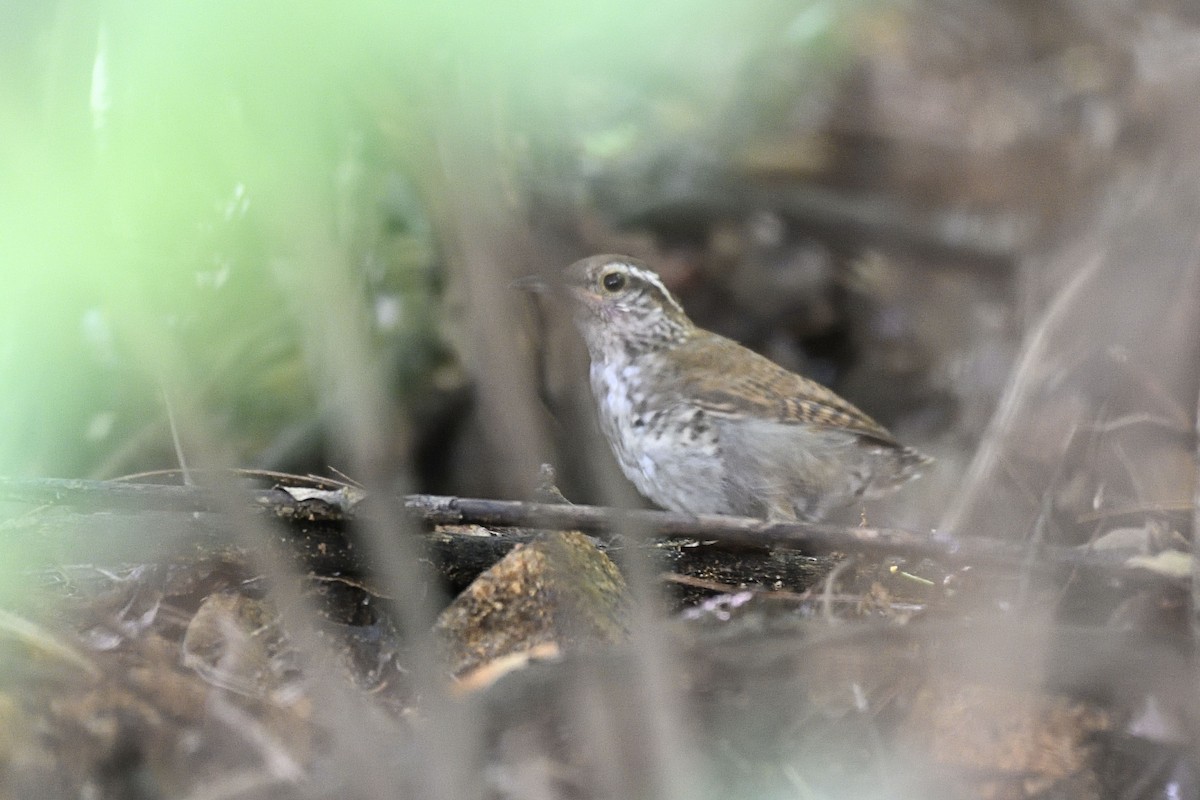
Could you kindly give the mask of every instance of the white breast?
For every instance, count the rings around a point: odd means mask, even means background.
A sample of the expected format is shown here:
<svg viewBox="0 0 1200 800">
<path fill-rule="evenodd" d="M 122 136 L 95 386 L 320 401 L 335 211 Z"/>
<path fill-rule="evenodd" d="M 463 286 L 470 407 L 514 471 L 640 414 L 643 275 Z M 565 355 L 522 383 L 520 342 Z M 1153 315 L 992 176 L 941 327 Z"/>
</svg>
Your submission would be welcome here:
<svg viewBox="0 0 1200 800">
<path fill-rule="evenodd" d="M 614 452 L 626 476 L 641 488 L 636 473 L 645 472 L 643 460 L 637 457 L 639 442 L 634 429 L 635 408 L 645 402 L 643 393 L 622 388 L 638 384 L 638 369 L 627 363 L 601 362 L 593 361 L 590 375 L 594 393 L 599 402 L 599 420 L 606 437 L 612 445 Z M 651 473 L 654 466 L 649 465 Z"/>
<path fill-rule="evenodd" d="M 679 405 L 663 408 L 661 398 L 649 397 L 642 388 L 644 375 L 640 372 L 652 366 L 632 363 L 622 357 L 604 361 L 593 360 L 590 376 L 594 393 L 598 400 L 599 421 L 623 472 L 645 497 L 666 508 L 687 513 L 728 513 L 728 506 L 722 486 L 722 472 L 715 433 L 682 441 L 679 433 L 692 410 Z"/>
</svg>

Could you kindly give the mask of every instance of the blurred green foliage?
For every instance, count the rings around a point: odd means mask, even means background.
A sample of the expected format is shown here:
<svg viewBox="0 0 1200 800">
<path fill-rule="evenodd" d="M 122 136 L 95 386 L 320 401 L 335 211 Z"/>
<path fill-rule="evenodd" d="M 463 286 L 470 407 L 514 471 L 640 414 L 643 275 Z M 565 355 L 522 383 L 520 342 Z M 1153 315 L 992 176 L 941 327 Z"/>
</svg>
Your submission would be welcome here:
<svg viewBox="0 0 1200 800">
<path fill-rule="evenodd" d="M 443 158 L 437 134 L 463 118 L 458 108 L 486 108 L 491 127 L 468 131 L 471 140 L 509 160 L 504 170 L 582 200 L 587 180 L 615 166 L 723 146 L 780 113 L 837 65 L 855 3 L 689 0 L 568 4 L 529 2 L 438 3 L 223 0 L 201 3 L 131 0 L 9 0 L 0 11 L 0 475 L 101 477 L 175 465 L 166 410 L 168 402 L 188 432 L 184 447 L 220 453 L 226 464 L 271 463 L 299 430 L 328 428 L 351 406 L 346 397 L 369 386 L 415 409 L 447 360 L 439 308 L 448 225 L 438 202 Z M 36 562 L 36 541 L 6 543 L 8 570 Z M 0 593 L 12 597 L 16 583 L 2 579 Z"/>
<path fill-rule="evenodd" d="M 534 171 L 560 169 L 546 158 L 571 159 L 573 174 L 585 174 L 642 151 L 723 136 L 753 118 L 736 112 L 745 66 L 783 46 L 804 55 L 790 67 L 799 83 L 823 72 L 844 35 L 842 24 L 853 3 L 672 1 L 660 3 L 354 3 L 69 1 L 49 4 L 15 0 L 0 10 L 0 259 L 5 289 L 0 301 L 0 474 L 105 475 L 157 459 L 171 465 L 162 389 L 187 412 L 202 410 L 240 459 L 261 451 L 289 421 L 327 411 L 312 337 L 347 326 L 392 357 L 384 382 L 411 389 L 437 360 L 439 222 L 428 201 L 439 177 L 436 132 L 464 102 L 495 107 L 496 129 L 472 132 L 482 141 L 500 139 Z"/>
</svg>

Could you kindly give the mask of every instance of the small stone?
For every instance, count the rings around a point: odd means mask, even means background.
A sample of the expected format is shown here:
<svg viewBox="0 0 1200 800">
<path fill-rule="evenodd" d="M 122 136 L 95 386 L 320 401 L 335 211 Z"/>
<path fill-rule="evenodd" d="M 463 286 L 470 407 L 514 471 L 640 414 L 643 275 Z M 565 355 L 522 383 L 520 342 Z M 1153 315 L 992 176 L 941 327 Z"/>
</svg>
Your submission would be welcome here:
<svg viewBox="0 0 1200 800">
<path fill-rule="evenodd" d="M 443 644 L 445 657 L 452 673 L 459 677 L 499 658 L 553 644 L 560 653 L 590 642 L 614 643 L 623 639 L 627 632 L 628 597 L 625 583 L 614 562 L 583 534 L 576 532 L 553 532 L 532 543 L 518 547 L 477 578 L 440 615 L 433 629 Z"/>
</svg>

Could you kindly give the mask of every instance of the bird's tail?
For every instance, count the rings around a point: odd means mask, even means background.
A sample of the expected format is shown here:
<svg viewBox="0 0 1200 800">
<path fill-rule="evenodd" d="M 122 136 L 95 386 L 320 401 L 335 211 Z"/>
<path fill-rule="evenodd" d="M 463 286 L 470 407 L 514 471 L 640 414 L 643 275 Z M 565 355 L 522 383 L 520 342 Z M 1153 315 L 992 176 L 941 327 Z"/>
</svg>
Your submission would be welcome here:
<svg viewBox="0 0 1200 800">
<path fill-rule="evenodd" d="M 936 460 L 910 447 L 902 447 L 897 455 L 900 468 L 904 479 L 906 480 L 920 475 L 924 468 L 931 466 Z"/>
<path fill-rule="evenodd" d="M 891 450 L 888 454 L 893 461 L 894 470 L 879 470 L 874 480 L 865 493 L 869 497 L 878 497 L 889 493 L 911 480 L 920 476 L 925 469 L 934 463 L 934 459 L 911 447 L 902 447 Z"/>
</svg>

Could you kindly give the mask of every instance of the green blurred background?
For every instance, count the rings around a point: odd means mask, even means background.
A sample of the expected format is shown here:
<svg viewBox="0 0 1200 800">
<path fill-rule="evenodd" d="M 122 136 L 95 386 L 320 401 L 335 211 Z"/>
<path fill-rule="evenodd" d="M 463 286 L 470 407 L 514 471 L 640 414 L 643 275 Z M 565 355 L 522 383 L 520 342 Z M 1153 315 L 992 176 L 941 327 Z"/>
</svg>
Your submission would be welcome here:
<svg viewBox="0 0 1200 800">
<path fill-rule="evenodd" d="M 846 21 L 861 5 L 823 2 L 727 4 L 703 0 L 640 4 L 467 3 L 97 2 L 39 3 L 17 0 L 0 8 L 0 309 L 0 474 L 105 477 L 175 464 L 167 420 L 168 405 L 202 443 L 233 464 L 300 467 L 326 456 L 306 443 L 339 409 L 329 365 L 346 346 L 346 369 L 366 369 L 385 406 L 410 417 L 451 401 L 469 380 L 440 313 L 456 222 L 449 197 L 471 191 L 444 167 L 462 157 L 491 159 L 516 198 L 538 181 L 585 205 L 596 175 L 672 150 L 712 161 L 763 126 L 778 125 L 806 91 L 816 98 L 842 64 Z M 420 436 L 399 433 L 394 446 L 411 452 Z M 785 73 L 761 65 L 787 52 Z"/>
</svg>

